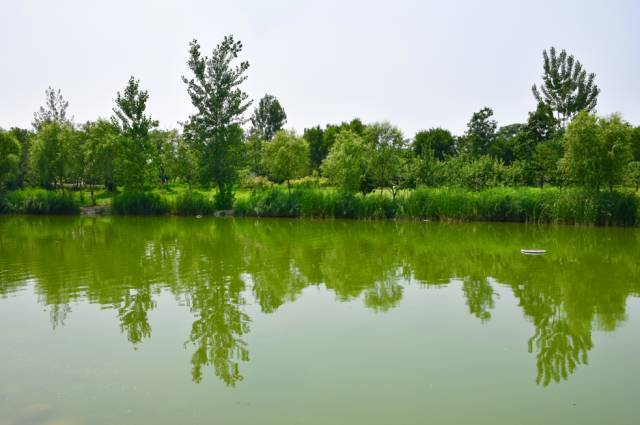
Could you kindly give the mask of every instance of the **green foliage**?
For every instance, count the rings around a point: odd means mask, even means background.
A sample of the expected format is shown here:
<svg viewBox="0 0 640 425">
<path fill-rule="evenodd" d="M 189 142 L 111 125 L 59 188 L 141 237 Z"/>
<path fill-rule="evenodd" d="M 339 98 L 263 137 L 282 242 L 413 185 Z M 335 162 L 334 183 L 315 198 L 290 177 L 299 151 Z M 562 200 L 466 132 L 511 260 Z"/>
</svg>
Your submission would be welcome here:
<svg viewBox="0 0 640 425">
<path fill-rule="evenodd" d="M 472 220 L 532 223 L 558 223 L 592 225 L 638 225 L 640 201 L 634 194 L 625 192 L 594 192 L 578 189 L 559 190 L 555 189 L 515 188 L 495 188 L 477 192 L 459 188 L 421 188 L 394 199 L 386 194 L 374 193 L 367 195 L 317 190 L 297 190 L 289 193 L 277 187 L 267 191 L 253 194 L 247 199 L 237 202 L 235 208 L 236 214 L 267 217 L 310 217 L 376 219 L 406 218 L 464 221 Z"/>
<path fill-rule="evenodd" d="M 251 118 L 252 127 L 252 133 L 256 134 L 260 140 L 265 140 L 269 141 L 273 139 L 274 135 L 284 127 L 287 117 L 283 108 L 275 97 L 266 93 L 263 98 L 261 98 Z"/>
<path fill-rule="evenodd" d="M 175 150 L 175 160 L 173 164 L 174 167 L 173 174 L 175 176 L 185 183 L 191 188 L 193 184 L 199 180 L 199 171 L 197 154 L 185 140 L 185 139 L 179 136 Z"/>
<path fill-rule="evenodd" d="M 573 55 L 568 55 L 564 48 L 558 56 L 555 47 L 551 47 L 548 54 L 546 50 L 543 51 L 543 82 L 539 89 L 534 83 L 532 91 L 538 103 L 543 104 L 556 113 L 556 119 L 561 126 L 566 125 L 579 111 L 591 111 L 595 108 L 600 90 L 595 83 L 595 74 L 586 72 L 580 62 L 576 60 Z"/>
<path fill-rule="evenodd" d="M 308 172 L 309 164 L 309 149 L 308 144 L 304 139 L 297 136 L 294 132 L 281 130 L 276 133 L 272 141 L 265 144 L 263 151 L 263 164 L 269 176 L 276 181 L 286 181 L 288 186 L 290 186 L 290 180 L 304 176 Z"/>
<path fill-rule="evenodd" d="M 472 157 L 477 157 L 490 154 L 492 145 L 494 141 L 497 126 L 497 122 L 491 118 L 493 115 L 493 110 L 488 107 L 484 107 L 479 111 L 474 113 L 467 125 L 467 130 L 465 134 L 460 140 L 461 150 Z"/>
<path fill-rule="evenodd" d="M 426 151 L 430 151 L 435 159 L 441 161 L 456 154 L 456 142 L 455 138 L 448 130 L 441 128 L 432 128 L 432 129 L 420 131 L 415 135 L 412 146 L 414 152 L 417 157 L 422 157 L 430 154 Z"/>
<path fill-rule="evenodd" d="M 564 137 L 566 152 L 563 162 L 569 176 L 576 184 L 592 189 L 598 189 L 604 185 L 608 185 L 610 189 L 621 182 L 624 174 L 625 167 L 632 158 L 630 147 L 631 137 L 631 127 L 622 121 L 618 115 L 614 115 L 609 118 L 599 118 L 583 110 L 570 123 Z"/>
<path fill-rule="evenodd" d="M 214 213 L 216 209 L 215 208 L 214 202 L 201 193 L 193 191 L 186 191 L 178 195 L 175 200 L 174 212 L 178 215 L 209 215 Z"/>
<path fill-rule="evenodd" d="M 56 215 L 77 214 L 79 211 L 79 203 L 77 198 L 72 192 L 58 192 L 35 188 L 19 190 L 9 192 L 0 199 L 0 212 L 19 214 L 43 214 Z"/>
<path fill-rule="evenodd" d="M 8 183 L 17 179 L 19 171 L 21 146 L 12 133 L 0 129 L 0 192 L 5 189 L 5 187 Z"/>
<path fill-rule="evenodd" d="M 46 96 L 46 101 L 45 106 L 41 106 L 38 111 L 34 113 L 34 120 L 32 124 L 35 130 L 38 131 L 46 124 L 54 122 L 61 124 L 70 124 L 70 121 L 67 116 L 66 113 L 69 103 L 63 97 L 60 90 L 55 91 L 52 87 L 48 87 L 45 92 Z"/>
<path fill-rule="evenodd" d="M 364 140 L 370 152 L 369 169 L 368 171 L 378 188 L 383 188 L 391 186 L 400 179 L 403 151 L 405 148 L 405 141 L 400 130 L 387 122 L 369 124 L 364 131 Z"/>
<path fill-rule="evenodd" d="M 634 187 L 637 192 L 640 188 L 640 161 L 631 161 L 627 166 L 625 172 L 625 182 L 629 185 Z"/>
<path fill-rule="evenodd" d="M 85 139 L 83 152 L 84 176 L 85 183 L 89 186 L 91 193 L 92 203 L 95 204 L 95 197 L 94 193 L 96 185 L 103 185 L 109 190 L 114 190 L 115 160 L 117 152 L 118 134 L 118 130 L 111 122 L 101 119 L 94 122 L 88 122 L 84 125 L 83 130 Z"/>
<path fill-rule="evenodd" d="M 244 121 L 243 114 L 251 104 L 246 93 L 241 90 L 240 86 L 247 78 L 244 74 L 249 67 L 249 63 L 245 61 L 234 67 L 231 64 L 242 50 L 242 43 L 234 40 L 233 36 L 225 36 L 222 42 L 215 47 L 210 58 L 200 54 L 200 46 L 195 38 L 190 44 L 190 54 L 188 65 L 194 76 L 190 79 L 183 77 L 188 93 L 197 112 L 190 116 L 184 128 L 184 135 L 198 156 L 200 168 L 199 176 L 206 182 L 214 182 L 218 188 L 216 203 L 223 208 L 230 208 L 233 202 L 233 185 L 237 180 L 237 171 L 241 157 L 243 131 L 240 126 Z"/>
<path fill-rule="evenodd" d="M 154 193 L 141 191 L 125 191 L 114 196 L 112 206 L 114 213 L 124 215 L 159 215 L 168 213 L 172 210 L 170 203 L 159 195 Z"/>
<path fill-rule="evenodd" d="M 73 156 L 71 151 L 74 150 L 75 139 L 74 129 L 68 124 L 61 124 L 57 121 L 53 121 L 42 125 L 32 145 L 31 158 L 31 167 L 37 182 L 46 188 L 62 187 L 70 165 L 70 160 Z"/>
<path fill-rule="evenodd" d="M 23 189 L 28 182 L 30 170 L 30 159 L 31 147 L 34 137 L 34 133 L 28 130 L 14 127 L 8 131 L 16 138 L 20 145 L 20 153 L 18 173 L 16 179 L 16 186 Z"/>
<path fill-rule="evenodd" d="M 322 164 L 322 174 L 327 177 L 331 183 L 341 190 L 351 192 L 355 192 L 361 190 L 368 173 L 370 156 L 370 150 L 362 138 L 356 133 L 346 128 L 339 132 L 333 145 L 328 155 Z"/>
<path fill-rule="evenodd" d="M 136 191 L 142 190 L 146 185 L 154 181 L 155 171 L 153 166 L 156 151 L 150 140 L 149 133 L 152 129 L 158 126 L 158 122 L 154 120 L 149 116 L 145 115 L 146 105 L 149 96 L 147 91 L 140 90 L 139 81 L 132 76 L 129 80 L 127 86 L 122 94 L 118 91 L 116 101 L 116 107 L 112 109 L 115 115 L 112 119 L 113 124 L 117 127 L 121 135 L 119 142 L 119 152 L 117 166 L 117 173 L 118 181 L 128 189 Z"/>
</svg>

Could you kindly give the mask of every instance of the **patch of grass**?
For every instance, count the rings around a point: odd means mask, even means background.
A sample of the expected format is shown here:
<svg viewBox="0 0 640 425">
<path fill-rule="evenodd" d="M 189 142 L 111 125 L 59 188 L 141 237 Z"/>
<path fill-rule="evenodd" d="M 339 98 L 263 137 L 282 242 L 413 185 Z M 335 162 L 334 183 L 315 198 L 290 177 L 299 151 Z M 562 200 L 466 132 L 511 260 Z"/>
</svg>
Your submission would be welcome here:
<svg viewBox="0 0 640 425">
<path fill-rule="evenodd" d="M 51 191 L 35 188 L 29 188 L 31 189 L 17 190 L 0 195 L 0 212 L 17 214 L 62 215 L 79 214 L 80 204 L 77 195 L 69 191 L 63 192 Z"/>
<path fill-rule="evenodd" d="M 114 213 L 122 215 L 157 215 L 166 214 L 171 211 L 171 202 L 165 198 L 155 193 L 147 192 L 128 192 L 126 191 L 114 196 L 112 206 Z"/>
</svg>

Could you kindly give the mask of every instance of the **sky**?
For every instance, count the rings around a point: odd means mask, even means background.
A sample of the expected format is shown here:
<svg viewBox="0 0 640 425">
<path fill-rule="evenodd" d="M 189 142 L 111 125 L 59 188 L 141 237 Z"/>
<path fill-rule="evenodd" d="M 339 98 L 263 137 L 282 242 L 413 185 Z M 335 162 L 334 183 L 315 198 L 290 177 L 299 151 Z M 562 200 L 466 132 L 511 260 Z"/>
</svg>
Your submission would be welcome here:
<svg viewBox="0 0 640 425">
<path fill-rule="evenodd" d="M 190 74 L 186 64 L 189 40 L 198 39 L 206 55 L 229 33 L 245 45 L 240 58 L 251 62 L 243 88 L 255 102 L 267 92 L 277 97 L 288 114 L 287 127 L 301 132 L 306 127 L 347 121 L 357 117 L 365 122 L 390 121 L 410 137 L 421 129 L 444 127 L 457 134 L 463 133 L 471 114 L 485 106 L 491 107 L 500 126 L 527 120 L 527 112 L 536 108 L 530 87 L 541 80 L 543 50 L 555 46 L 576 56 L 588 71 L 596 73 L 596 81 L 602 91 L 596 111 L 603 116 L 617 111 L 629 122 L 640 126 L 640 0 L 436 1 L 378 1 L 290 0 L 180 1 L 0 0 L 3 17 L 0 29 L 0 127 L 29 127 L 34 113 L 43 102 L 46 87 L 61 89 L 76 123 L 111 116 L 117 91 L 122 91 L 131 75 L 141 80 L 141 86 L 149 92 L 148 112 L 165 128 L 179 128 L 193 110 L 181 76 Z"/>
</svg>

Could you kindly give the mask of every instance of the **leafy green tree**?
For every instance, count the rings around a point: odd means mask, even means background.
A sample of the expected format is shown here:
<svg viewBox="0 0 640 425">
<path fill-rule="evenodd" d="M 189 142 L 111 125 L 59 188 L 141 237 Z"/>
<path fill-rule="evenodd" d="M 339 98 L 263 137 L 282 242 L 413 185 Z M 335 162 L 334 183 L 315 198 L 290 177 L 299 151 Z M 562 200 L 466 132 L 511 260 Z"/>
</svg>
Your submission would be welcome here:
<svg viewBox="0 0 640 425">
<path fill-rule="evenodd" d="M 628 185 L 634 186 L 637 192 L 640 188 L 640 161 L 631 161 L 627 166 L 625 172 L 625 180 Z"/>
<path fill-rule="evenodd" d="M 491 118 L 493 115 L 493 110 L 488 107 L 484 107 L 479 111 L 474 113 L 467 125 L 467 130 L 465 134 L 461 139 L 461 146 L 464 153 L 476 158 L 485 155 L 489 155 L 491 147 L 494 141 L 497 126 L 497 122 Z"/>
<path fill-rule="evenodd" d="M 425 150 L 431 150 L 435 158 L 440 161 L 444 160 L 446 157 L 455 155 L 456 151 L 456 142 L 455 138 L 448 130 L 441 128 L 432 128 L 432 129 L 420 131 L 415 135 L 412 147 L 417 157 L 423 156 Z"/>
<path fill-rule="evenodd" d="M 338 134 L 343 130 L 348 129 L 363 137 L 366 126 L 357 118 L 349 122 L 343 122 L 337 125 L 333 124 L 328 124 L 324 130 L 318 126 L 309 129 L 305 129 L 303 137 L 307 140 L 310 146 L 310 157 L 311 165 L 313 170 L 318 170 L 323 161 L 327 156 L 336 139 Z"/>
<path fill-rule="evenodd" d="M 595 74 L 586 72 L 581 63 L 575 59 L 573 55 L 568 55 L 564 48 L 558 55 L 554 46 L 548 51 L 543 50 L 543 68 L 542 83 L 539 88 L 534 84 L 531 89 L 537 101 L 549 107 L 556 115 L 556 119 L 560 126 L 565 126 L 581 110 L 591 111 L 595 108 L 600 90 L 595 83 Z"/>
<path fill-rule="evenodd" d="M 183 137 L 179 137 L 176 148 L 176 154 L 174 175 L 179 178 L 188 185 L 189 190 L 191 190 L 193 184 L 198 181 L 199 177 L 198 159 L 196 153 L 186 141 Z"/>
<path fill-rule="evenodd" d="M 564 161 L 569 177 L 576 183 L 592 189 L 598 189 L 605 184 L 611 189 L 622 180 L 625 168 L 631 159 L 631 127 L 615 114 L 608 118 L 598 118 L 585 110 L 577 114 L 568 126 L 564 138 L 566 151 Z"/>
<path fill-rule="evenodd" d="M 14 127 L 8 131 L 16 138 L 20 145 L 20 157 L 18 174 L 16 178 L 16 184 L 18 188 L 23 188 L 27 182 L 30 170 L 30 154 L 32 141 L 35 136 L 33 132 L 28 130 Z"/>
<path fill-rule="evenodd" d="M 251 121 L 253 128 L 252 130 L 259 135 L 260 139 L 270 141 L 274 137 L 275 133 L 283 128 L 286 123 L 287 116 L 283 108 L 277 99 L 277 98 L 269 94 L 265 94 L 265 96 L 260 100 L 251 117 Z"/>
<path fill-rule="evenodd" d="M 115 159 L 117 151 L 119 134 L 117 127 L 112 122 L 102 119 L 96 121 L 92 122 L 87 122 L 83 127 L 83 131 L 85 139 L 83 153 L 84 175 L 85 183 L 89 186 L 92 203 L 95 205 L 95 190 L 98 185 L 103 184 L 108 191 L 114 190 Z"/>
<path fill-rule="evenodd" d="M 146 183 L 150 182 L 153 177 L 153 162 L 155 151 L 149 136 L 149 131 L 158 126 L 158 122 L 145 114 L 147 101 L 149 97 L 148 92 L 140 89 L 140 81 L 131 76 L 123 93 L 117 92 L 116 106 L 113 110 L 112 122 L 118 129 L 122 136 L 119 145 L 119 155 L 117 169 L 118 180 L 129 190 L 142 190 Z"/>
<path fill-rule="evenodd" d="M 309 128 L 305 128 L 303 134 L 303 138 L 308 142 L 310 150 L 310 165 L 313 170 L 319 170 L 323 160 L 327 157 L 329 150 L 325 142 L 324 135 L 324 130 L 319 126 Z"/>
<path fill-rule="evenodd" d="M 269 176 L 277 181 L 286 181 L 290 193 L 290 180 L 304 176 L 308 172 L 309 166 L 309 148 L 308 144 L 303 138 L 299 137 L 292 131 L 287 131 L 281 130 L 276 133 L 272 141 L 264 146 L 263 158 L 264 166 Z"/>
<path fill-rule="evenodd" d="M 0 130 L 0 191 L 2 191 L 7 183 L 14 180 L 18 177 L 20 160 L 20 144 L 11 132 L 7 132 L 1 129 Z"/>
<path fill-rule="evenodd" d="M 563 157 L 563 144 L 562 139 L 553 139 L 543 141 L 535 145 L 535 149 L 531 159 L 531 168 L 527 171 L 532 171 L 533 176 L 540 187 L 543 187 L 545 183 L 554 184 L 561 183 L 561 177 L 560 162 Z"/>
<path fill-rule="evenodd" d="M 31 158 L 32 168 L 36 176 L 36 180 L 45 188 L 64 188 L 63 184 L 68 166 L 69 155 L 69 148 L 75 135 L 71 124 L 62 124 L 56 121 L 42 124 L 32 146 Z"/>
<path fill-rule="evenodd" d="M 635 127 L 632 131 L 631 136 L 631 148 L 633 157 L 635 161 L 640 161 L 640 125 L 639 127 Z"/>
<path fill-rule="evenodd" d="M 43 125 L 53 122 L 57 122 L 61 124 L 68 123 L 71 121 L 67 116 L 67 109 L 70 103 L 64 99 L 60 90 L 55 91 L 52 87 L 48 87 L 45 92 L 46 96 L 46 101 L 45 105 L 40 107 L 38 111 L 34 113 L 34 121 L 31 123 L 36 131 L 41 129 Z"/>
<path fill-rule="evenodd" d="M 215 183 L 219 189 L 215 199 L 219 208 L 230 208 L 233 203 L 233 185 L 237 179 L 237 169 L 241 159 L 242 139 L 242 130 L 240 126 L 245 122 L 244 113 L 251 104 L 246 93 L 241 90 L 240 85 L 248 78 L 244 75 L 250 64 L 244 60 L 234 67 L 232 63 L 238 56 L 242 49 L 242 42 L 234 40 L 233 36 L 225 36 L 222 42 L 215 47 L 210 58 L 200 54 L 200 46 L 195 38 L 190 44 L 190 56 L 188 65 L 195 78 L 181 78 L 188 87 L 188 92 L 196 111 L 185 124 L 184 135 L 187 141 L 192 144 L 199 157 L 201 178 Z"/>
<path fill-rule="evenodd" d="M 364 132 L 364 138 L 371 152 L 370 163 L 370 171 L 373 178 L 377 185 L 382 191 L 385 187 L 389 187 L 397 179 L 401 169 L 401 157 L 406 145 L 401 131 L 396 127 L 387 122 L 375 123 L 367 126 Z"/>
<path fill-rule="evenodd" d="M 361 190 L 367 176 L 369 164 L 370 151 L 368 147 L 361 136 L 349 129 L 343 129 L 338 134 L 333 145 L 330 150 L 321 167 L 323 175 L 327 177 L 332 184 L 342 190 L 350 192 L 355 192 Z"/>
<path fill-rule="evenodd" d="M 516 123 L 500 127 L 495 134 L 494 140 L 489 149 L 490 155 L 502 161 L 508 165 L 516 159 L 515 155 L 516 147 L 526 127 L 526 124 Z"/>
<path fill-rule="evenodd" d="M 154 157 L 155 164 L 154 168 L 157 172 L 157 178 L 161 186 L 166 186 L 173 177 L 173 168 L 172 164 L 176 161 L 176 147 L 178 135 L 176 130 L 152 130 L 149 135 L 151 145 L 155 148 Z"/>
</svg>

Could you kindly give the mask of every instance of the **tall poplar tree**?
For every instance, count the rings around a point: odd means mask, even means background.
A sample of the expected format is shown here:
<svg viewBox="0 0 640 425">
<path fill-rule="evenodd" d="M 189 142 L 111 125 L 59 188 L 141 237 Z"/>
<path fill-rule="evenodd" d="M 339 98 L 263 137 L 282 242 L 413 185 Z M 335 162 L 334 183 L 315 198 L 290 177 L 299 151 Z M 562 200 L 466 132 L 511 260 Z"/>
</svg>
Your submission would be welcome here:
<svg viewBox="0 0 640 425">
<path fill-rule="evenodd" d="M 231 208 L 233 204 L 233 186 L 237 179 L 237 167 L 241 157 L 242 140 L 243 134 L 241 126 L 245 122 L 244 113 L 251 104 L 248 96 L 239 86 L 248 78 L 244 75 L 250 64 L 245 60 L 234 66 L 243 45 L 230 35 L 224 37 L 223 41 L 213 49 L 211 57 L 202 56 L 200 51 L 201 47 L 195 39 L 190 43 L 188 66 L 193 74 L 192 78 L 182 77 L 193 105 L 196 110 L 189 118 L 184 127 L 184 136 L 198 154 L 200 173 L 201 178 L 207 183 L 212 182 L 217 186 L 216 203 L 217 208 Z"/>
</svg>

